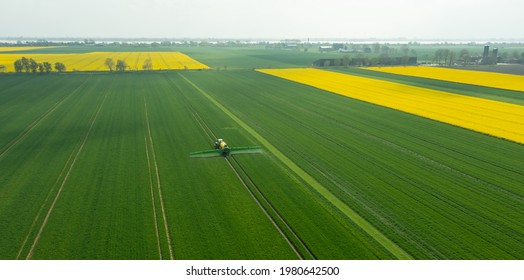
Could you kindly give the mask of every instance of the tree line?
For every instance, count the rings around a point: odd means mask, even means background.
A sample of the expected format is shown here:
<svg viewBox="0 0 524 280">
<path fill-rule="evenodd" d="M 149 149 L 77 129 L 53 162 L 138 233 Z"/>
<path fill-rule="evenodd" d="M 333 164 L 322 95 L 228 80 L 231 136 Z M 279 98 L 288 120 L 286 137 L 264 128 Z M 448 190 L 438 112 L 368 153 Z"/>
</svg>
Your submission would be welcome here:
<svg viewBox="0 0 524 280">
<path fill-rule="evenodd" d="M 461 49 L 458 53 L 452 50 L 448 49 L 439 49 L 435 51 L 433 58 L 433 62 L 436 64 L 441 65 L 451 66 L 455 64 L 460 64 L 464 65 L 473 64 L 494 64 L 498 62 L 519 63 L 524 65 L 524 52 L 519 54 L 516 50 L 512 53 L 504 52 L 501 54 L 496 55 L 492 53 L 487 57 L 485 58 L 479 54 L 472 54 L 466 49 Z"/>
<path fill-rule="evenodd" d="M 15 72 L 20 73 L 24 72 L 27 73 L 49 73 L 53 71 L 53 65 L 47 61 L 40 63 L 32 58 L 21 57 L 23 58 L 14 61 L 14 66 Z M 121 72 L 125 71 L 130 67 L 125 60 L 119 60 L 115 63 L 112 58 L 107 58 L 104 63 L 110 71 L 114 71 Z M 145 70 L 152 70 L 153 68 L 152 60 L 149 58 L 143 62 L 142 69 Z M 64 63 L 60 62 L 56 62 L 54 65 L 54 70 L 61 72 L 66 71 L 66 67 Z M 5 71 L 5 66 L 0 64 L 0 71 Z"/>
<path fill-rule="evenodd" d="M 360 67 L 365 66 L 367 67 L 372 66 L 399 65 L 417 65 L 417 57 L 403 56 L 395 57 L 391 57 L 384 54 L 378 57 L 368 57 L 360 55 L 357 57 L 351 57 L 347 55 L 339 59 L 320 59 L 312 63 L 314 67 L 341 67 L 356 66 Z"/>
<path fill-rule="evenodd" d="M 450 66 L 456 63 L 459 63 L 464 65 L 476 62 L 478 58 L 477 56 L 472 56 L 467 49 L 463 49 L 457 54 L 455 51 L 447 49 L 439 49 L 435 51 L 433 59 L 434 63 L 441 65 L 445 65 Z"/>
<path fill-rule="evenodd" d="M 116 65 L 112 58 L 106 58 L 104 64 L 111 72 L 115 70 L 115 71 L 120 72 L 127 71 L 125 70 L 131 67 L 124 61 L 126 60 L 117 60 Z M 144 70 L 152 70 L 153 68 L 152 60 L 148 57 L 144 62 L 142 66 L 143 71 Z"/>
<path fill-rule="evenodd" d="M 15 72 L 19 73 L 23 72 L 30 73 L 38 73 L 36 72 L 45 73 L 49 73 L 53 71 L 53 66 L 50 62 L 45 62 L 39 63 L 32 58 L 23 57 L 15 61 L 14 64 Z M 54 65 L 54 69 L 59 72 L 63 72 L 66 71 L 66 65 L 61 62 L 56 62 Z"/>
</svg>

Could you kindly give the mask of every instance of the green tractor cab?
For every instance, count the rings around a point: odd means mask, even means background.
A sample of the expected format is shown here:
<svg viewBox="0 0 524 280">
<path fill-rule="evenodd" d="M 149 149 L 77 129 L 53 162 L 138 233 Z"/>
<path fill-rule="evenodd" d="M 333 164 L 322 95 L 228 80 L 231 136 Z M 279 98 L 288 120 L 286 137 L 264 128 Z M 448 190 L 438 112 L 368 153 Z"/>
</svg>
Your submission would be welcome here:
<svg viewBox="0 0 524 280">
<path fill-rule="evenodd" d="M 199 151 L 190 153 L 190 157 L 194 158 L 219 157 L 221 156 L 224 157 L 237 154 L 249 154 L 262 153 L 262 149 L 258 146 L 248 147 L 235 147 L 231 148 L 221 139 L 217 139 L 214 145 L 214 150 Z"/>
</svg>

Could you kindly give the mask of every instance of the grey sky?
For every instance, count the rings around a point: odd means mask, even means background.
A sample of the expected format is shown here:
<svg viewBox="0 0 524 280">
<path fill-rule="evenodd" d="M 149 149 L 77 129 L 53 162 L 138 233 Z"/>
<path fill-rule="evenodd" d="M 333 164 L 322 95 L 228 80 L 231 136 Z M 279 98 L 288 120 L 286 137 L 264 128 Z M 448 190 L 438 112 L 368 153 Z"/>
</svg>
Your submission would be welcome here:
<svg viewBox="0 0 524 280">
<path fill-rule="evenodd" d="M 524 23 L 522 16 L 524 0 L 492 0 L 488 1 L 460 0 L 397 0 L 393 1 L 381 0 L 302 0 L 298 1 L 286 0 L 83 0 L 0 0 L 2 14 L 0 29 L 0 37 L 90 37 L 94 38 L 111 37 L 182 38 L 314 38 L 391 38 L 404 37 L 416 39 L 444 38 L 449 39 L 524 38 Z"/>
</svg>

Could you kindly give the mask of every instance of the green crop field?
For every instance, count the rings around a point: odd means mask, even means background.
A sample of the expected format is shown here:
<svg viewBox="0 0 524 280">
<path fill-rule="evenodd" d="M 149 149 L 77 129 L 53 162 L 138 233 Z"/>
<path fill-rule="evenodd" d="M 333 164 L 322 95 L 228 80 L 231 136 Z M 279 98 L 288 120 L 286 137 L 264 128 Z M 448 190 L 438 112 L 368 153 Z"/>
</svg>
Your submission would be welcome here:
<svg viewBox="0 0 524 280">
<path fill-rule="evenodd" d="M 524 145 L 349 98 L 254 71 L 258 67 L 304 67 L 325 54 L 284 50 L 188 48 L 179 50 L 215 69 L 207 71 L 39 74 L 0 74 L 0 259 L 524 259 Z M 524 106 L 524 93 L 354 69 L 337 68 L 333 71 L 391 81 L 516 104 Z M 189 158 L 190 152 L 211 149 L 216 138 L 223 138 L 231 147 L 262 146 L 263 153 L 210 158 Z M 53 52 L 75 53 L 74 48 L 55 48 Z M 87 52 L 89 47 L 75 52 Z"/>
</svg>

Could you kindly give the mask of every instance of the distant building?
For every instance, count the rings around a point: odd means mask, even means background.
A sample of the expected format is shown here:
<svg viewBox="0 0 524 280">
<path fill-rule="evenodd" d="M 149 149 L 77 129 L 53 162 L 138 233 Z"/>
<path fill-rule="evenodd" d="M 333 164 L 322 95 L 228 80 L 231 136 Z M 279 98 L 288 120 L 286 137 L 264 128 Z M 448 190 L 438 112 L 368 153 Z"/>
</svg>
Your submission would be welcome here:
<svg viewBox="0 0 524 280">
<path fill-rule="evenodd" d="M 319 49 L 320 52 L 330 52 L 335 50 L 332 45 L 322 45 L 324 46 L 320 46 Z"/>
<path fill-rule="evenodd" d="M 500 59 L 498 56 L 498 50 L 497 48 L 493 48 L 492 54 L 490 55 L 489 49 L 489 45 L 485 45 L 484 48 L 482 58 L 480 62 L 480 64 L 488 65 L 492 64 L 496 64 L 499 60 Z"/>
<path fill-rule="evenodd" d="M 483 57 L 484 61 L 485 59 L 486 61 L 489 56 L 489 45 L 485 45 L 487 46 L 484 46 Z"/>
<path fill-rule="evenodd" d="M 299 48 L 300 44 L 301 44 L 301 40 L 293 39 L 286 39 L 281 41 L 281 45 L 285 48 L 296 49 L 294 48 Z"/>
</svg>

